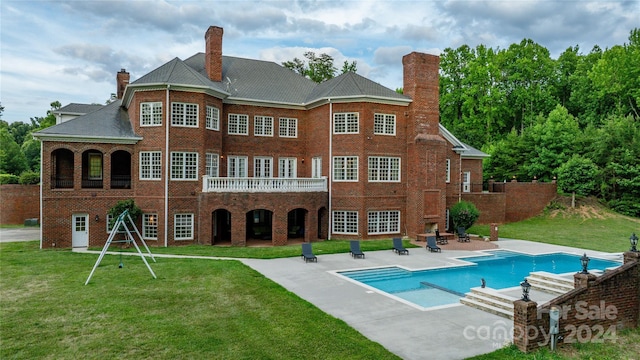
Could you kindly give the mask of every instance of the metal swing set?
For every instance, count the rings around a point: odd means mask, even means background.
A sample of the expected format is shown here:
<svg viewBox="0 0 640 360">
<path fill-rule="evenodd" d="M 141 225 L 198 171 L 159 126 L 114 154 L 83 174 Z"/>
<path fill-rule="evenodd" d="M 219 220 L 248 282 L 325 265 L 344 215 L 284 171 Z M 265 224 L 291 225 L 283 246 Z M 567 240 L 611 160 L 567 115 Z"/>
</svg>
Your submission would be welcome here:
<svg viewBox="0 0 640 360">
<path fill-rule="evenodd" d="M 118 216 L 106 242 L 90 274 L 85 283 L 87 285 L 102 260 L 108 249 L 112 243 L 123 243 L 128 244 L 132 243 L 136 249 L 139 255 L 149 270 L 154 279 L 157 278 L 155 274 L 146 259 L 144 254 L 141 251 L 134 238 L 130 229 L 125 221 L 125 217 L 126 217 L 137 235 L 140 241 L 144 246 L 151 259 L 156 262 L 154 257 L 137 228 L 128 211 L 126 210 Z M 121 231 L 123 227 L 126 238 L 122 240 L 114 240 L 115 236 Z M 122 259 L 121 257 L 119 267 L 122 268 Z"/>
</svg>

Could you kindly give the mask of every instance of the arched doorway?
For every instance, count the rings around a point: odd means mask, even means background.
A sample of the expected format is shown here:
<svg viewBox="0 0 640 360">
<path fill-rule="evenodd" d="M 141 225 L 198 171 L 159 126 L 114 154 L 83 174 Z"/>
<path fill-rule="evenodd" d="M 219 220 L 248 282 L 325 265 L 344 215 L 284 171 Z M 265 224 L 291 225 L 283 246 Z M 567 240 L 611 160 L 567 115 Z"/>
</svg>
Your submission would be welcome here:
<svg viewBox="0 0 640 360">
<path fill-rule="evenodd" d="M 262 240 L 272 240 L 272 220 L 273 212 L 265 209 L 256 209 L 246 213 L 246 232 L 247 240 L 251 239 Z"/>
<path fill-rule="evenodd" d="M 212 212 L 211 227 L 212 245 L 231 245 L 231 214 L 228 210 L 224 209 L 219 209 Z"/>
<path fill-rule="evenodd" d="M 287 233 L 287 239 L 300 238 L 304 238 L 307 210 L 301 208 L 297 208 L 292 210 L 288 212 Z"/>
</svg>

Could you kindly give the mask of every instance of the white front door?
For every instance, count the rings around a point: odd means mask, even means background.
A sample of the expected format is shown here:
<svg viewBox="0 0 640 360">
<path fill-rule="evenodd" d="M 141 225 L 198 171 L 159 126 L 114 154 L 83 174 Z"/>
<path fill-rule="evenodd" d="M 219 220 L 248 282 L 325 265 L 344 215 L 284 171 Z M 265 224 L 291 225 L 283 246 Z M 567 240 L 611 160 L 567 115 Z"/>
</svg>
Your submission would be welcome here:
<svg viewBox="0 0 640 360">
<path fill-rule="evenodd" d="M 72 225 L 73 229 L 72 234 L 72 247 L 88 247 L 88 214 L 74 214 L 72 220 Z"/>
</svg>

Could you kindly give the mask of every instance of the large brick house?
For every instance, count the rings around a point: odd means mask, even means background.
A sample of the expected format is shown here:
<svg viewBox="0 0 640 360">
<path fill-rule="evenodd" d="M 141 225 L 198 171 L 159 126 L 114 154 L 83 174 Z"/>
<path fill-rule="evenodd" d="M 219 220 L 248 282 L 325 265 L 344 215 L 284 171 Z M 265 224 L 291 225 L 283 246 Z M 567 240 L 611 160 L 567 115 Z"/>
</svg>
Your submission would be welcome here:
<svg viewBox="0 0 640 360">
<path fill-rule="evenodd" d="M 481 176 L 481 158 L 487 155 L 462 143 L 439 124 L 438 57 L 414 52 L 403 57 L 404 95 L 354 73 L 345 73 L 319 85 L 273 62 L 222 56 L 223 29 L 211 26 L 205 33 L 205 51 L 184 60 L 174 59 L 134 81 L 124 69 L 117 73 L 117 100 L 38 132 L 34 136 L 42 141 L 42 166 L 41 207 L 42 247 L 99 246 L 107 240 L 108 211 L 118 200 L 133 199 L 143 212 L 139 226 L 145 239 L 152 245 L 167 246 L 192 243 L 241 246 L 258 241 L 282 246 L 292 239 L 308 241 L 331 238 L 362 239 L 408 236 L 447 226 L 448 210 Z"/>
</svg>

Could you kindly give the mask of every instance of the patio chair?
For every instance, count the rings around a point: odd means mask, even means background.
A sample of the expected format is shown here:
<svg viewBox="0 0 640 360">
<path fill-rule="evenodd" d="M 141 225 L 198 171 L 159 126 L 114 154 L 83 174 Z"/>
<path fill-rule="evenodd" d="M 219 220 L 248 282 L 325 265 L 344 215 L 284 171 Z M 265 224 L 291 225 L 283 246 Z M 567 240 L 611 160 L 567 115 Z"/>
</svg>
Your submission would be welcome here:
<svg viewBox="0 0 640 360">
<path fill-rule="evenodd" d="M 441 236 L 439 230 L 436 229 L 435 231 L 436 239 L 436 243 L 439 244 L 448 244 L 448 240 L 443 236 Z"/>
<path fill-rule="evenodd" d="M 404 254 L 409 255 L 409 251 L 405 248 L 404 247 L 402 243 L 402 239 L 400 238 L 393 238 L 393 251 L 400 255 Z"/>
<path fill-rule="evenodd" d="M 362 257 L 360 258 L 365 258 L 365 254 L 361 251 L 360 246 L 360 241 L 356 240 L 352 240 L 351 242 L 350 240 L 350 253 L 352 257 L 357 258 Z"/>
<path fill-rule="evenodd" d="M 426 241 L 427 242 L 426 249 L 430 251 L 431 252 L 441 252 L 441 248 L 438 247 L 436 243 L 436 236 L 427 236 Z"/>
<path fill-rule="evenodd" d="M 301 257 L 303 257 L 305 261 L 305 263 L 309 261 L 317 262 L 317 257 L 313 254 L 312 250 L 312 246 L 311 243 L 302 243 L 302 252 Z"/>
<path fill-rule="evenodd" d="M 458 241 L 461 242 L 468 242 L 470 241 L 470 237 L 469 236 L 466 232 L 464 227 L 458 227 L 457 229 Z"/>
</svg>

